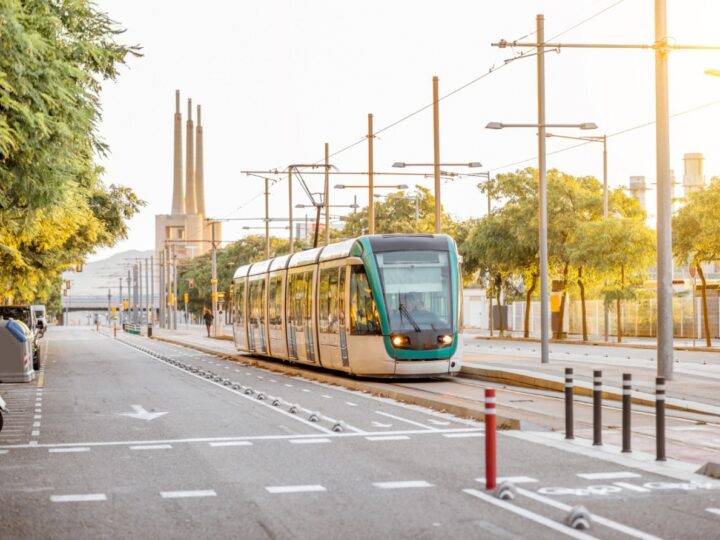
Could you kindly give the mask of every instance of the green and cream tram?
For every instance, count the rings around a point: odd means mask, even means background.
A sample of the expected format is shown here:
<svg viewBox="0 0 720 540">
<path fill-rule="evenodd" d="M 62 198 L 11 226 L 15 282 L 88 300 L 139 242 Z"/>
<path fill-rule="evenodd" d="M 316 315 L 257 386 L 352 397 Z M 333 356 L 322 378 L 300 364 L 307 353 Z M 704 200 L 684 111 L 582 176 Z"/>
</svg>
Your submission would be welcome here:
<svg viewBox="0 0 720 540">
<path fill-rule="evenodd" d="M 453 375 L 460 371 L 462 346 L 459 329 L 461 286 L 457 248 L 451 237 L 444 235 L 398 235 L 365 236 L 240 267 L 234 274 L 234 340 L 238 350 L 287 361 L 320 366 L 356 375 L 386 377 L 415 377 Z"/>
</svg>

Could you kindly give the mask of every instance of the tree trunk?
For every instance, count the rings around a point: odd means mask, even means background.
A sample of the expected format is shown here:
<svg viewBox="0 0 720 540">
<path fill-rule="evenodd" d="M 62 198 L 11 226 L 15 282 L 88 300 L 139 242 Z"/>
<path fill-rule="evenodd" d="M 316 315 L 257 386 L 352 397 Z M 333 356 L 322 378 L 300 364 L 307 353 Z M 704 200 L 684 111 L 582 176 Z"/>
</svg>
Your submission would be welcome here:
<svg viewBox="0 0 720 540">
<path fill-rule="evenodd" d="M 588 341 L 587 322 L 586 312 L 585 289 L 584 283 L 582 275 L 582 267 L 578 267 L 578 285 L 580 293 L 581 305 L 582 323 L 582 327 L 583 341 Z"/>
<path fill-rule="evenodd" d="M 712 343 L 711 339 L 709 321 L 708 309 L 706 291 L 706 280 L 700 264 L 696 263 L 697 272 L 701 280 L 701 297 L 703 320 L 703 325 L 706 342 L 706 347 L 711 347 Z M 693 302 L 695 302 L 695 292 L 693 289 Z"/>
<path fill-rule="evenodd" d="M 562 339 L 563 330 L 564 312 L 565 310 L 566 296 L 565 292 L 567 287 L 567 283 L 569 268 L 569 264 L 566 262 L 563 271 L 563 282 L 562 287 L 560 292 L 561 296 L 558 318 L 558 328 L 556 332 L 555 339 Z"/>
<path fill-rule="evenodd" d="M 497 307 L 498 305 L 499 333 L 500 337 L 504 336 L 504 326 L 503 307 L 501 301 L 501 285 L 502 281 L 499 275 L 497 280 L 496 278 L 496 286 L 495 288 Z"/>
<path fill-rule="evenodd" d="M 536 288 L 537 282 L 537 274 L 533 272 L 531 284 L 529 288 L 526 293 L 526 306 L 524 320 L 524 338 L 528 338 L 529 335 L 530 310 L 531 306 L 532 296 Z"/>
<path fill-rule="evenodd" d="M 617 298 L 616 302 L 617 318 L 617 342 L 622 344 L 622 322 L 621 303 L 621 299 L 624 289 L 624 280 L 625 274 L 624 269 L 624 265 L 621 265 L 621 282 L 620 293 Z"/>
</svg>

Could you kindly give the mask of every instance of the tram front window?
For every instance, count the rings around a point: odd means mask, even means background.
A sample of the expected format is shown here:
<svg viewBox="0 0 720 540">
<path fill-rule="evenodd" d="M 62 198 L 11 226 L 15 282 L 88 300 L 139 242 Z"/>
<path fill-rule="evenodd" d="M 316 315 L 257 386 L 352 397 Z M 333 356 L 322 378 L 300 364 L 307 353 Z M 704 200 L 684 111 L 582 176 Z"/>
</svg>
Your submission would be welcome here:
<svg viewBox="0 0 720 540">
<path fill-rule="evenodd" d="M 438 251 L 395 251 L 376 254 L 391 330 L 401 332 L 431 330 L 437 331 L 450 329 L 452 325 L 451 283 L 448 252 Z"/>
</svg>

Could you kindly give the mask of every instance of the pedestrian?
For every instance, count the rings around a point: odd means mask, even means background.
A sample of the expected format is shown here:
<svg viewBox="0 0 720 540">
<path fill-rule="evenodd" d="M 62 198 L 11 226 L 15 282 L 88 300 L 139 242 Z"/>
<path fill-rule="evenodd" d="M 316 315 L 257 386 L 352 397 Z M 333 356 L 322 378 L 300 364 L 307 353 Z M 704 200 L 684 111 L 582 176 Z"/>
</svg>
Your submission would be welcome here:
<svg viewBox="0 0 720 540">
<path fill-rule="evenodd" d="M 206 308 L 204 308 L 204 311 L 203 318 L 207 329 L 208 337 L 210 337 L 210 329 L 214 318 L 211 312 Z"/>
</svg>

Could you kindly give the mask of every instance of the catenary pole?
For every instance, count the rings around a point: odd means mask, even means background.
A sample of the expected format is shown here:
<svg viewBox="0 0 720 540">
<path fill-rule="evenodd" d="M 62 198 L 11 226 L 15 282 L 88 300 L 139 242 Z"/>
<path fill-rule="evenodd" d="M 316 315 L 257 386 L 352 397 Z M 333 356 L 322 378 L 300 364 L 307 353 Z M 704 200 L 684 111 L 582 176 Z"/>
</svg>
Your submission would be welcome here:
<svg viewBox="0 0 720 540">
<path fill-rule="evenodd" d="M 369 193 L 368 216 L 368 234 L 375 234 L 375 229 L 374 196 L 374 150 L 373 143 L 374 139 L 373 128 L 373 115 L 371 112 L 368 116 L 368 188 Z"/>
<path fill-rule="evenodd" d="M 434 174 L 435 220 L 435 230 L 436 234 L 442 233 L 441 210 L 441 195 L 440 172 L 440 156 L 439 133 L 439 80 L 437 76 L 433 76 L 432 80 L 433 98 L 433 145 L 434 159 L 433 166 Z"/>
<path fill-rule="evenodd" d="M 536 18 L 537 32 L 537 60 L 538 126 L 538 148 L 539 170 L 538 190 L 539 204 L 539 255 L 540 277 L 541 363 L 549 363 L 549 311 L 548 268 L 547 223 L 547 196 L 546 173 L 546 138 L 545 115 L 545 84 L 544 61 L 544 16 L 540 13 Z"/>
</svg>

